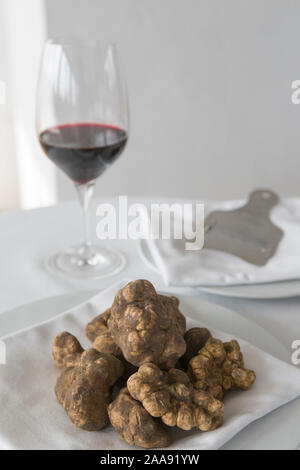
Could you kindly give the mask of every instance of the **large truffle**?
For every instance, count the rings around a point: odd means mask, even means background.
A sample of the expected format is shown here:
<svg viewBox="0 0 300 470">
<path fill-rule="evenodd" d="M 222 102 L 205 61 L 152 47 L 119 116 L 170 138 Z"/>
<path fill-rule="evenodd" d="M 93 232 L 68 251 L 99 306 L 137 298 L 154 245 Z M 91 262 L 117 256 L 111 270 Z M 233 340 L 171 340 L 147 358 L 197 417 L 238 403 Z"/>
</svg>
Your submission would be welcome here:
<svg viewBox="0 0 300 470">
<path fill-rule="evenodd" d="M 90 349 L 83 352 L 77 364 L 73 367 L 63 368 L 57 380 L 55 391 L 58 400 L 62 405 L 71 421 L 77 426 L 88 431 L 94 431 L 102 429 L 108 422 L 107 406 L 111 400 L 110 388 L 116 382 L 123 372 L 123 365 L 117 358 L 109 354 L 100 353 L 94 349 Z"/>
<path fill-rule="evenodd" d="M 109 405 L 108 410 L 110 421 L 120 437 L 129 444 L 139 446 L 145 449 L 166 447 L 170 445 L 171 441 L 171 435 L 169 429 L 159 420 L 154 418 L 144 409 L 142 405 L 131 397 L 126 388 L 123 388 L 115 400 Z"/>
<path fill-rule="evenodd" d="M 174 366 L 179 358 L 184 354 L 186 347 L 183 337 L 185 330 L 185 319 L 178 308 L 178 300 L 174 297 L 161 296 L 157 294 L 152 284 L 145 280 L 138 280 L 129 283 L 116 294 L 108 321 L 108 326 L 113 339 L 121 349 L 126 360 L 134 365 L 139 366 L 146 362 L 152 362 L 164 369 L 168 369 Z"/>
<path fill-rule="evenodd" d="M 207 391 L 217 398 L 222 399 L 225 392 L 233 388 L 237 388 L 243 390 L 247 390 L 254 384 L 256 377 L 254 371 L 250 370 L 244 368 L 243 354 L 240 350 L 239 344 L 235 339 L 224 343 L 220 340 L 215 338 L 209 338 L 205 346 L 199 351 L 197 355 L 190 360 L 188 368 L 188 374 L 194 386 L 197 390 L 202 390 Z"/>
<path fill-rule="evenodd" d="M 188 430 L 196 428 L 202 431 L 207 431 L 212 430 L 221 425 L 223 421 L 224 411 L 224 407 L 223 403 L 215 398 L 210 394 L 206 392 L 200 392 L 194 389 L 188 377 L 183 371 L 174 368 L 167 371 L 162 371 L 155 365 L 150 362 L 141 366 L 137 373 L 133 374 L 127 381 L 127 385 L 129 392 L 133 398 L 141 402 L 144 407 L 152 417 L 160 417 L 165 424 L 169 426 L 176 426 L 184 430 Z"/>
</svg>

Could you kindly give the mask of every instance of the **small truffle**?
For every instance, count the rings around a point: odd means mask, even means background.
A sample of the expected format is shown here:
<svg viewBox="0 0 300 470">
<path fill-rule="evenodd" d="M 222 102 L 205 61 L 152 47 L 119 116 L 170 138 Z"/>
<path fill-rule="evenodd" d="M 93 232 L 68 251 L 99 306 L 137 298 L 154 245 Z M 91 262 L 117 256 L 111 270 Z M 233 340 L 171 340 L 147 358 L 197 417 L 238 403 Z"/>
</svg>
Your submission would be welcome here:
<svg viewBox="0 0 300 470">
<path fill-rule="evenodd" d="M 176 426 L 184 430 L 188 430 L 196 428 L 202 431 L 207 431 L 215 429 L 223 423 L 224 407 L 223 403 L 215 398 L 210 394 L 206 392 L 199 392 L 194 389 L 188 377 L 183 371 L 176 369 L 171 369 L 167 372 L 162 371 L 154 364 L 148 363 L 142 365 L 137 372 L 130 377 L 127 382 L 128 391 L 134 399 L 140 401 L 149 414 L 154 417 L 160 417 L 165 424 L 169 426 Z"/>
<path fill-rule="evenodd" d="M 87 336 L 93 344 L 93 348 L 100 352 L 109 353 L 123 360 L 123 355 L 121 350 L 114 341 L 108 328 L 107 323 L 110 313 L 111 309 L 109 307 L 104 313 L 97 316 L 86 326 L 86 334 Z"/>
<path fill-rule="evenodd" d="M 194 327 L 190 329 L 185 333 L 184 337 L 186 344 L 186 351 L 184 355 L 180 359 L 180 364 L 184 369 L 187 368 L 189 362 L 205 345 L 208 339 L 212 336 L 210 332 L 207 328 Z"/>
<path fill-rule="evenodd" d="M 120 437 L 129 444 L 138 446 L 146 449 L 166 447 L 170 445 L 171 441 L 171 437 L 170 430 L 158 419 L 153 418 L 143 407 L 142 405 L 131 397 L 126 388 L 123 388 L 115 400 L 109 405 L 108 410 L 110 421 L 113 426 Z"/>
<path fill-rule="evenodd" d="M 54 338 L 52 346 L 52 357 L 58 368 L 68 367 L 75 366 L 79 360 L 84 350 L 79 342 L 76 337 L 71 334 L 67 332 L 62 332 Z"/>
<path fill-rule="evenodd" d="M 107 325 L 107 321 L 110 315 L 110 309 L 107 309 L 104 313 L 95 317 L 91 322 L 87 324 L 86 329 L 86 334 L 89 339 L 93 342 L 93 348 L 102 353 L 111 354 L 121 360 L 124 366 L 124 374 L 118 382 L 122 387 L 125 385 L 128 377 L 137 370 L 137 368 L 125 360 L 121 350 L 117 344 L 113 340 L 110 332 Z"/>
<path fill-rule="evenodd" d="M 93 343 L 93 348 L 99 351 L 99 352 L 103 352 L 112 354 L 120 359 L 123 359 L 123 355 L 121 350 L 114 341 L 109 331 L 109 330 L 105 331 L 104 331 L 98 335 L 95 339 Z"/>
<path fill-rule="evenodd" d="M 185 353 L 186 346 L 183 337 L 185 330 L 185 319 L 178 308 L 178 298 L 162 296 L 157 294 L 152 284 L 145 280 L 138 280 L 129 283 L 116 294 L 108 321 L 108 326 L 113 339 L 120 348 L 126 360 L 135 366 L 139 366 L 146 362 L 152 362 L 164 369 L 168 369 L 174 366 L 179 358 Z"/>
<path fill-rule="evenodd" d="M 221 400 L 226 392 L 233 388 L 237 388 L 243 390 L 247 390 L 252 386 L 256 379 L 255 372 L 244 368 L 243 354 L 240 350 L 239 344 L 235 339 L 224 343 L 220 340 L 215 338 L 209 338 L 205 346 L 199 351 L 197 355 L 190 360 L 188 368 L 188 374 L 194 386 L 197 390 L 202 390 L 207 391 L 217 398 Z"/>
<path fill-rule="evenodd" d="M 97 316 L 90 322 L 86 325 L 86 330 L 85 328 L 86 335 L 91 342 L 93 343 L 97 336 L 98 336 L 104 331 L 108 331 L 107 322 L 110 315 L 110 311 L 111 309 L 109 308 L 103 313 Z"/>
</svg>

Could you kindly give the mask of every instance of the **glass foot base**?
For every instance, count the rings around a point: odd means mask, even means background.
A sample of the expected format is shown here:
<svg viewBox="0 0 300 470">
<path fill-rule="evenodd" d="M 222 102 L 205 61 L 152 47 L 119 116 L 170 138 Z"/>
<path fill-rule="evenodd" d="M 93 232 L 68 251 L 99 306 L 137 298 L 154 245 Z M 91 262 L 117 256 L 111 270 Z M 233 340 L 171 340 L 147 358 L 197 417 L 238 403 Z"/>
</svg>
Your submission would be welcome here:
<svg viewBox="0 0 300 470">
<path fill-rule="evenodd" d="M 80 246 L 71 248 L 62 253 L 55 254 L 47 260 L 47 267 L 49 271 L 56 275 L 63 275 L 66 277 L 81 280 L 95 280 L 115 275 L 123 269 L 126 263 L 125 257 L 117 251 L 101 247 L 86 245 L 82 245 Z"/>
</svg>

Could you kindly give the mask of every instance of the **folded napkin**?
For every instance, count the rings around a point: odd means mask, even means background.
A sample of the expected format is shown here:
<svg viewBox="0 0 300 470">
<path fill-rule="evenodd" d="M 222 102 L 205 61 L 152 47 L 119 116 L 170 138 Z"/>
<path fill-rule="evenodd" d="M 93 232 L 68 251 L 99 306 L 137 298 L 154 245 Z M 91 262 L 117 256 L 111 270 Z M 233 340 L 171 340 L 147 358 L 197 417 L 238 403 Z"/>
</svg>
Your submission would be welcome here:
<svg viewBox="0 0 300 470">
<path fill-rule="evenodd" d="M 51 358 L 51 343 L 54 336 L 65 329 L 77 336 L 85 348 L 90 346 L 84 335 L 84 328 L 87 322 L 110 306 L 114 295 L 121 284 L 102 292 L 92 299 L 69 312 L 35 327 L 4 338 L 7 349 L 7 365 L 0 365 L 0 407 L 1 411 L 0 430 L 0 449 L 133 449 L 119 438 L 111 426 L 97 432 L 87 432 L 76 427 L 69 421 L 62 407 L 58 404 L 54 392 L 54 387 L 57 376 L 57 370 Z M 295 367 L 278 360 L 244 341 L 239 340 L 246 359 L 246 366 L 254 369 L 257 375 L 257 380 L 252 389 L 246 392 L 232 392 L 225 398 L 225 421 L 222 427 L 212 432 L 202 433 L 197 431 L 189 432 L 174 432 L 175 440 L 170 449 L 217 449 L 250 423 L 300 395 L 300 373 Z M 230 339 L 229 335 L 212 330 L 213 334 L 225 341 Z M 197 322 L 188 320 L 188 327 L 197 326 Z"/>
<path fill-rule="evenodd" d="M 265 266 L 255 266 L 231 254 L 214 250 L 186 251 L 185 246 L 186 240 L 154 240 L 146 237 L 146 242 L 158 269 L 167 285 L 180 286 L 218 286 L 252 284 L 296 279 L 300 278 L 300 198 L 290 198 L 281 200 L 279 204 L 272 209 L 271 220 L 284 231 L 284 235 L 275 254 Z M 232 210 L 244 205 L 246 201 L 229 201 L 220 203 L 205 203 L 205 210 L 206 215 L 215 210 Z M 182 221 L 175 215 L 175 224 L 181 225 Z"/>
</svg>

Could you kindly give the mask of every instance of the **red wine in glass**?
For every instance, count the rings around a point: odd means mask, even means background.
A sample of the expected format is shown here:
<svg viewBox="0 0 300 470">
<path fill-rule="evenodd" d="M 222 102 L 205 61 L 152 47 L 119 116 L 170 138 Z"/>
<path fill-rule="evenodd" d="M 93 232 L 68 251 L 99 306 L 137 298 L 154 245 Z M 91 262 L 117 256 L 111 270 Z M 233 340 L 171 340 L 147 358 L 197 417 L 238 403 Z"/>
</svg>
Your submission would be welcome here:
<svg viewBox="0 0 300 470">
<path fill-rule="evenodd" d="M 75 123 L 73 124 L 65 124 L 53 127 L 42 132 L 39 137 L 40 143 L 48 157 L 75 182 L 81 184 L 85 184 L 99 177 L 109 165 L 115 161 L 125 147 L 127 140 L 127 132 L 117 127 L 99 123 Z"/>
<path fill-rule="evenodd" d="M 47 260 L 46 266 L 54 274 L 63 275 L 69 278 L 84 280 L 100 279 L 117 273 L 125 266 L 124 256 L 103 239 L 100 243 L 94 239 L 99 236 L 95 229 L 90 234 L 90 228 L 88 210 L 95 185 L 101 175 L 120 155 L 126 145 L 129 129 L 129 118 L 126 82 L 118 50 L 118 46 L 114 43 L 102 41 L 89 35 L 88 37 L 65 37 L 49 39 L 45 44 L 42 55 L 38 85 L 36 111 L 36 126 L 40 143 L 48 158 L 74 182 L 82 210 L 83 228 L 83 242 L 54 254 Z"/>
</svg>

